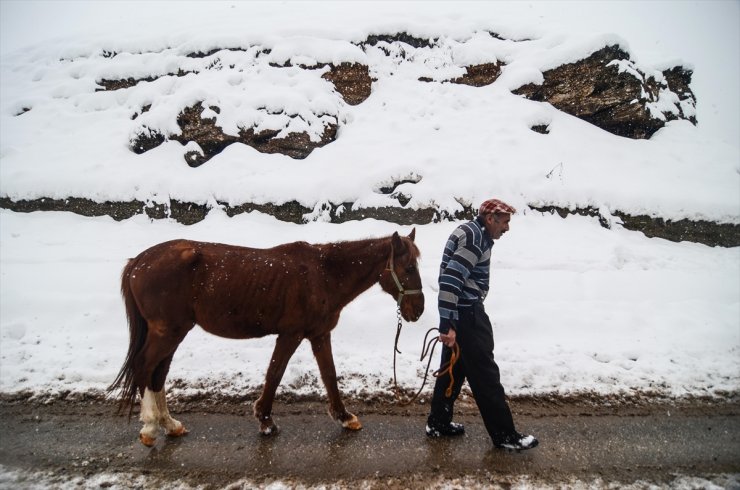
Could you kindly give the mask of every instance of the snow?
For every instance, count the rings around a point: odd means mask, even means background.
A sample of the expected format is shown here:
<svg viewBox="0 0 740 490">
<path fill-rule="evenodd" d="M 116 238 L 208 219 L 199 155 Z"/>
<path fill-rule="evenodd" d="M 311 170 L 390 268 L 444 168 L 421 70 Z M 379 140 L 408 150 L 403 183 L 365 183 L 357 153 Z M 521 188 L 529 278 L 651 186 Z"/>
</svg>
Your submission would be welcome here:
<svg viewBox="0 0 740 490">
<path fill-rule="evenodd" d="M 493 476 L 487 472 L 482 476 L 477 475 L 451 478 L 447 476 L 434 477 L 425 482 L 428 488 L 437 488 L 447 490 L 459 490 L 473 487 L 488 490 L 512 489 L 517 490 L 555 490 L 565 487 L 577 490 L 593 490 L 603 488 L 622 488 L 626 490 L 656 490 L 661 489 L 690 490 L 698 488 L 709 490 L 719 490 L 736 487 L 739 482 L 736 474 L 718 474 L 707 477 L 687 476 L 679 473 L 671 475 L 671 481 L 662 483 L 639 480 L 631 483 L 615 482 L 606 482 L 600 477 L 593 477 L 585 479 L 570 478 L 555 482 L 534 476 L 522 476 L 511 478 Z M 0 465 L 0 485 L 16 488 L 21 487 L 31 490 L 43 490 L 51 487 L 63 490 L 110 488 L 112 490 L 125 490 L 133 487 L 140 488 L 158 488 L 164 490 L 201 490 L 203 485 L 194 486 L 184 481 L 167 481 L 155 476 L 135 473 L 123 473 L 103 472 L 81 477 L 58 472 L 46 471 L 25 471 L 13 469 Z M 347 487 L 345 482 L 332 482 L 308 484 L 290 479 L 268 479 L 264 481 L 256 481 L 250 478 L 241 478 L 231 481 L 220 482 L 220 487 L 209 486 L 222 489 L 247 488 L 261 488 L 265 490 L 341 490 Z M 377 484 L 377 480 L 359 480 L 352 483 L 358 488 L 372 488 Z"/>
<path fill-rule="evenodd" d="M 718 474 L 707 477 L 697 477 L 680 474 L 673 474 L 670 481 L 662 483 L 639 480 L 631 483 L 615 482 L 606 482 L 600 477 L 593 477 L 585 479 L 570 478 L 555 482 L 534 476 L 522 476 L 511 478 L 493 476 L 487 472 L 482 476 L 477 475 L 452 478 L 445 476 L 434 477 L 425 482 L 428 487 L 449 490 L 459 490 L 473 487 L 488 490 L 512 489 L 517 490 L 555 490 L 565 487 L 577 490 L 591 490 L 603 488 L 622 488 L 626 490 L 656 490 L 661 489 L 690 490 L 698 488 L 709 490 L 718 490 L 735 487 L 739 483 L 737 474 Z M 21 487 L 31 490 L 43 490 L 50 487 L 65 490 L 110 488 L 112 490 L 125 490 L 133 487 L 140 488 L 157 488 L 165 490 L 192 490 L 205 488 L 201 485 L 194 486 L 184 481 L 167 481 L 154 476 L 135 473 L 123 473 L 103 472 L 81 477 L 58 472 L 46 471 L 25 471 L 13 469 L 0 465 L 0 485 L 11 487 Z M 228 489 L 241 488 L 261 488 L 265 490 L 341 490 L 347 487 L 345 482 L 333 482 L 309 484 L 291 479 L 269 479 L 260 482 L 250 478 L 240 478 L 233 481 L 221 482 L 219 487 L 211 486 L 213 488 Z M 377 480 L 360 480 L 352 483 L 358 488 L 372 488 L 377 484 Z"/>
<path fill-rule="evenodd" d="M 736 326 L 740 313 L 739 250 L 653 239 L 618 228 L 610 230 L 600 227 L 596 218 L 574 217 L 562 218 L 530 212 L 514 218 L 511 231 L 494 246 L 492 288 L 485 305 L 494 323 L 497 355 L 505 385 L 511 394 L 573 393 L 586 391 L 607 394 L 652 391 L 669 395 L 710 395 L 738 389 L 740 334 Z M 205 221 L 190 226 L 138 217 L 118 223 L 107 217 L 85 218 L 67 213 L 39 212 L 26 215 L 0 210 L 1 230 L 2 295 L 0 299 L 2 363 L 1 391 L 81 392 L 105 389 L 121 365 L 128 341 L 124 310 L 118 294 L 120 272 L 127 258 L 156 243 L 179 237 L 263 247 L 300 239 L 315 243 L 383 235 L 396 229 L 407 235 L 410 229 L 373 220 L 355 221 L 338 225 L 316 222 L 298 226 L 256 213 L 229 218 L 220 211 L 211 212 Z M 375 286 L 346 308 L 333 335 L 335 360 L 344 393 L 389 393 L 396 318 L 394 299 Z M 275 338 L 238 341 L 217 338 L 196 328 L 188 335 L 175 356 L 170 377 L 185 380 L 193 392 L 211 388 L 233 396 L 261 386 Z M 436 279 L 443 243 L 454 224 L 447 222 L 417 227 L 417 240 L 423 253 L 420 268 L 428 305 L 419 322 L 406 325 L 401 337 L 398 375 L 402 386 L 417 387 L 424 368 L 417 358 L 425 331 L 436 325 Z M 308 342 L 304 342 L 290 361 L 281 389 L 298 393 L 324 393 Z"/>
<path fill-rule="evenodd" d="M 128 335 L 119 289 L 120 272 L 127 258 L 158 242 L 179 237 L 261 247 L 297 240 L 319 243 L 409 232 L 411 228 L 373 220 L 328 224 L 330 204 L 353 203 L 354 208 L 399 205 L 379 188 L 406 179 L 396 190 L 410 197 L 409 208 L 435 206 L 451 212 L 496 196 L 520 209 L 510 232 L 494 246 L 492 285 L 486 305 L 495 327 L 497 361 L 509 394 L 655 392 L 667 395 L 723 395 L 740 387 L 740 250 L 653 239 L 622 229 L 613 212 L 740 224 L 740 154 L 738 113 L 738 4 L 734 2 L 615 2 L 295 3 L 185 2 L 148 2 L 145 14 L 136 2 L 1 2 L 0 196 L 18 199 L 85 197 L 95 201 L 194 202 L 214 205 L 206 220 L 191 226 L 139 216 L 121 222 L 54 212 L 23 214 L 0 210 L 0 392 L 28 391 L 39 394 L 103 390 L 114 378 L 126 352 Z M 620 69 L 651 74 L 677 63 L 695 70 L 692 85 L 698 104 L 681 108 L 697 117 L 699 125 L 673 120 L 646 142 L 617 137 L 547 105 L 513 95 L 510 90 L 527 83 L 541 83 L 543 71 L 615 43 L 631 53 L 633 63 L 619 63 Z M 194 170 L 182 158 L 193 146 L 170 141 L 139 156 L 128 150 L 129 139 L 140 131 L 180 132 L 175 119 L 182 109 L 199 101 L 228 135 L 244 127 L 305 131 L 318 140 L 327 122 L 340 125 L 338 139 L 300 161 L 235 144 Z M 332 339 L 342 392 L 360 394 L 389 392 L 396 318 L 394 300 L 375 286 L 345 309 Z M 170 378 L 183 380 L 181 392 L 218 390 L 229 395 L 260 388 L 275 339 L 237 341 L 215 338 L 195 328 L 175 355 Z M 399 381 L 408 388 L 418 387 L 424 367 L 416 358 L 426 329 L 436 326 L 436 281 L 443 244 L 457 222 L 416 226 L 427 309 L 418 323 L 405 325 L 400 344 Z M 367 64 L 374 81 L 370 98 L 350 107 L 321 76 L 327 68 L 304 70 L 294 65 L 352 62 Z M 228 218 L 216 203 L 282 203 L 294 200 L 312 210 L 302 225 L 281 222 L 256 212 Z M 297 393 L 324 393 L 309 346 L 304 342 L 291 361 L 280 389 Z M 483 88 L 418 81 L 421 76 L 440 81 L 462 76 L 466 64 L 506 62 L 498 82 Z M 609 231 L 595 218 L 550 216 L 528 211 L 528 204 L 595 208 L 615 224 Z M 373 34 L 397 33 L 441 40 L 433 46 L 417 48 L 382 41 L 364 50 L 354 44 Z M 159 76 L 180 71 L 197 73 L 164 77 L 114 92 L 94 92 L 100 79 Z M 662 92 L 653 109 L 662 113 L 679 109 L 670 93 Z M 201 59 L 186 54 L 231 48 Z M 529 130 L 540 123 L 550 126 L 548 136 Z M 219 59 L 221 69 L 204 70 Z"/>
</svg>

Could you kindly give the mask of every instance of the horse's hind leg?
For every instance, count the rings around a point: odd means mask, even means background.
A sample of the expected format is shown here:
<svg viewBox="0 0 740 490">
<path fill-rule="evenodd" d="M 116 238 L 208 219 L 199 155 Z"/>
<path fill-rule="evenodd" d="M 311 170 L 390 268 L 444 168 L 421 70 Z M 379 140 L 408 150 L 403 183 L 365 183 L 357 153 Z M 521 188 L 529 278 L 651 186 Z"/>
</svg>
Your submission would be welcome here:
<svg viewBox="0 0 740 490">
<path fill-rule="evenodd" d="M 140 441 L 145 445 L 149 447 L 153 446 L 159 433 L 160 428 L 164 428 L 167 435 L 175 437 L 186 435 L 188 431 L 181 422 L 171 417 L 168 410 L 166 400 L 166 394 L 164 388 L 158 391 L 154 391 L 146 387 L 142 399 L 141 420 L 145 423 L 140 432 Z"/>
<path fill-rule="evenodd" d="M 143 390 L 141 405 L 140 419 L 144 424 L 140 432 L 140 441 L 145 445 L 150 447 L 154 445 L 161 426 L 166 429 L 168 435 L 185 435 L 187 431 L 180 422 L 172 418 L 169 414 L 166 404 L 164 385 L 172 358 L 177 347 L 184 336 L 161 335 L 162 332 L 166 332 L 164 324 L 151 324 L 142 353 L 143 373 L 139 385 Z"/>
<path fill-rule="evenodd" d="M 344 428 L 351 430 L 360 430 L 362 425 L 358 418 L 353 414 L 347 411 L 341 399 L 337 384 L 337 380 L 332 351 L 330 332 L 324 335 L 311 339 L 311 344 L 329 399 L 329 415 L 334 419 L 340 422 Z"/>
<path fill-rule="evenodd" d="M 275 393 L 284 373 L 290 358 L 293 354 L 302 340 L 301 336 L 282 334 L 278 335 L 274 351 L 267 371 L 265 383 L 261 397 L 254 403 L 254 416 L 260 421 L 260 432 L 264 435 L 270 435 L 276 432 L 278 428 L 274 423 L 271 416 L 272 405 L 274 400 Z"/>
<path fill-rule="evenodd" d="M 156 400 L 156 394 L 148 388 L 145 388 L 141 401 L 140 419 L 144 424 L 139 435 L 140 441 L 146 446 L 150 447 L 154 445 L 159 431 L 159 411 Z"/>
<path fill-rule="evenodd" d="M 161 361 L 154 373 L 153 377 L 152 386 L 155 391 L 155 395 L 159 418 L 159 425 L 165 429 L 167 435 L 175 437 L 187 434 L 188 432 L 181 422 L 171 417 L 167 407 L 165 386 L 165 381 L 174 353 Z"/>
</svg>

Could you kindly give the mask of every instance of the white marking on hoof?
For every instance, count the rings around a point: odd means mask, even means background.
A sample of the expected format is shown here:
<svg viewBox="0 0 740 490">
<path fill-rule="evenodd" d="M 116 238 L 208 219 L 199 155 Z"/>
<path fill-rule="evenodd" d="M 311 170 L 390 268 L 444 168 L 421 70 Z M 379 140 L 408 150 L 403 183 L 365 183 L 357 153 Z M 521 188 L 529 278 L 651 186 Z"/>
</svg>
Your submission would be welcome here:
<svg viewBox="0 0 740 490">
<path fill-rule="evenodd" d="M 140 420 L 146 424 L 157 422 L 160 418 L 160 411 L 157 402 L 157 396 L 158 394 L 146 388 L 143 396 L 141 402 Z"/>
<path fill-rule="evenodd" d="M 170 420 L 175 424 L 171 424 L 171 426 L 166 428 L 167 430 L 167 436 L 176 437 L 184 436 L 189 433 L 182 423 L 174 419 Z"/>
<path fill-rule="evenodd" d="M 148 435 L 144 434 L 142 429 L 142 431 L 140 434 L 140 442 L 146 446 L 148 447 L 152 447 L 154 446 L 156 442 L 156 438 L 149 437 Z"/>
<path fill-rule="evenodd" d="M 357 416 L 353 414 L 348 414 L 352 416 L 347 420 L 342 422 L 342 426 L 346 429 L 356 431 L 362 429 L 362 425 Z"/>
<path fill-rule="evenodd" d="M 154 445 L 159 431 L 159 423 L 160 413 L 157 405 L 156 394 L 147 388 L 141 401 L 141 405 L 140 420 L 145 423 L 140 432 L 140 440 L 145 446 L 150 447 Z"/>
<path fill-rule="evenodd" d="M 165 429 L 168 436 L 181 436 L 188 433 L 181 422 L 171 417 L 167 408 L 166 395 L 165 390 L 163 389 L 160 391 L 154 393 L 158 411 L 158 421 L 160 426 Z"/>
<path fill-rule="evenodd" d="M 266 436 L 271 436 L 278 433 L 279 431 L 279 427 L 273 423 L 268 424 L 270 425 L 261 424 L 260 428 L 259 432 L 260 430 L 261 435 Z"/>
</svg>

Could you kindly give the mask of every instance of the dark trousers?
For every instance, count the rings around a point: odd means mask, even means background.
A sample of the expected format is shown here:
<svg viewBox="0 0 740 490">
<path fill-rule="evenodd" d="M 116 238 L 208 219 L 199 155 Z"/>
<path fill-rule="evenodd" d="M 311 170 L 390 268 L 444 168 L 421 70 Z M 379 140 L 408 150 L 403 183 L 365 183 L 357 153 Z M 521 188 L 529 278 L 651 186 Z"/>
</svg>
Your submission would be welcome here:
<svg viewBox="0 0 740 490">
<path fill-rule="evenodd" d="M 463 382 L 467 379 L 487 430 L 494 443 L 500 442 L 507 436 L 516 432 L 511 412 L 505 397 L 504 389 L 500 381 L 500 372 L 493 355 L 494 342 L 491 322 L 481 302 L 472 306 L 459 308 L 459 320 L 456 330 L 456 338 L 460 348 L 460 357 L 453 368 L 454 383 L 451 398 L 446 398 L 445 392 L 449 385 L 450 379 L 448 373 L 436 379 L 429 418 L 429 424 L 446 424 L 452 421 L 454 404 L 461 391 Z M 451 348 L 443 347 L 441 364 L 448 362 L 451 356 Z"/>
</svg>

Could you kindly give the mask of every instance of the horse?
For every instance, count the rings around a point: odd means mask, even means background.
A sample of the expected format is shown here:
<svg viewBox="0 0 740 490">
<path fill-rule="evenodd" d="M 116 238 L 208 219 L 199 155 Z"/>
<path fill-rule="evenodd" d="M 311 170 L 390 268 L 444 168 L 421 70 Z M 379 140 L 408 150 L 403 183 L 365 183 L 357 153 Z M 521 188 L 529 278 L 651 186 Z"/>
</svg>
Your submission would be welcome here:
<svg viewBox="0 0 740 490">
<path fill-rule="evenodd" d="M 362 425 L 357 416 L 346 410 L 339 393 L 331 345 L 331 334 L 344 307 L 376 283 L 397 301 L 399 312 L 406 321 L 417 321 L 424 311 L 424 299 L 418 267 L 419 250 L 414 242 L 414 228 L 407 237 L 395 233 L 388 237 L 322 244 L 295 242 L 264 249 L 178 239 L 154 245 L 127 262 L 121 275 L 121 287 L 129 328 L 129 345 L 123 366 L 107 391 L 120 392 L 119 413 L 127 407 L 130 420 L 138 394 L 141 398 L 140 421 L 144 424 L 139 437 L 144 446 L 153 447 L 161 427 L 169 437 L 188 434 L 183 424 L 170 416 L 166 403 L 165 382 L 175 351 L 195 324 L 215 335 L 235 340 L 278 335 L 260 396 L 253 405 L 253 413 L 259 422 L 259 431 L 266 436 L 279 430 L 271 415 L 274 397 L 289 360 L 303 339 L 309 339 L 328 396 L 330 416 L 348 430 L 360 430 Z"/>
</svg>

